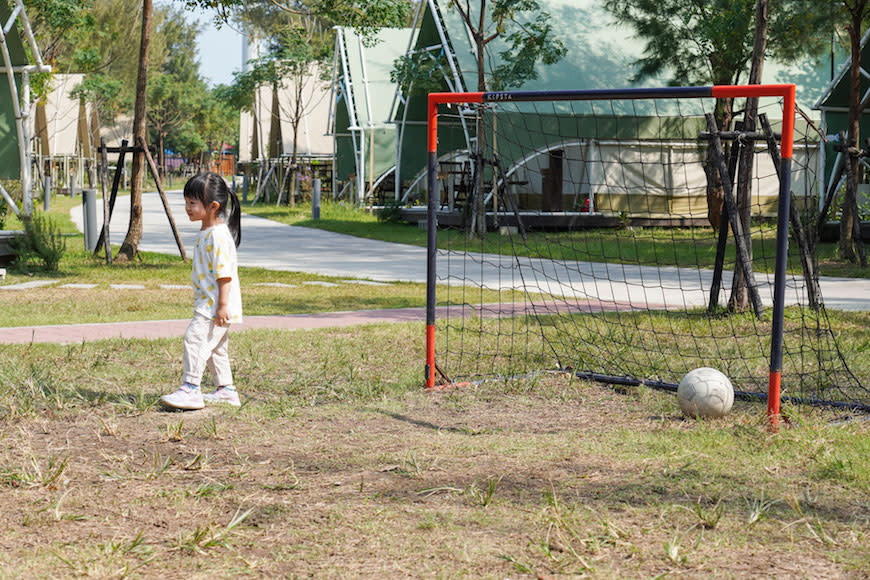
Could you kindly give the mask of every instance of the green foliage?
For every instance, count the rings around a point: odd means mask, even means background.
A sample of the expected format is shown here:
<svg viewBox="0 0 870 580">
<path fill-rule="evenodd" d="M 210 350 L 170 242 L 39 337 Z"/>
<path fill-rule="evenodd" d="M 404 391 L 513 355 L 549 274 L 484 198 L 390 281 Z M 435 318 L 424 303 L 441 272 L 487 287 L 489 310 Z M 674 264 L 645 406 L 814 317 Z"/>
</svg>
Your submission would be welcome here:
<svg viewBox="0 0 870 580">
<path fill-rule="evenodd" d="M 53 62 L 71 55 L 75 58 L 79 42 L 88 29 L 94 26 L 95 21 L 91 10 L 94 4 L 93 0 L 28 0 L 27 5 L 28 16 L 37 39 L 42 55 L 46 62 Z"/>
<path fill-rule="evenodd" d="M 668 81 L 676 85 L 717 84 L 736 84 L 745 80 L 753 46 L 755 0 L 717 0 L 699 3 L 694 0 L 636 0 L 630 3 L 619 0 L 605 0 L 604 6 L 619 21 L 632 27 L 646 44 L 644 56 L 636 62 L 638 68 L 633 80 L 639 81 L 663 74 L 669 74 Z M 769 10 L 768 53 L 786 60 L 793 60 L 805 54 L 816 55 L 828 45 L 832 28 L 828 27 L 829 11 L 820 9 L 820 3 L 807 0 L 771 0 Z"/>
<path fill-rule="evenodd" d="M 384 27 L 406 27 L 411 6 L 407 0 L 256 0 L 252 1 L 238 0 L 184 0 L 188 8 L 205 8 L 215 11 L 215 22 L 228 22 L 231 16 L 248 13 L 252 10 L 267 14 L 274 14 L 273 9 L 308 19 L 314 18 L 337 25 L 353 27 L 364 36 L 371 38 L 378 29 Z"/>
<path fill-rule="evenodd" d="M 15 262 L 17 266 L 35 262 L 41 262 L 43 268 L 49 272 L 57 271 L 59 263 L 66 251 L 66 247 L 57 224 L 49 217 L 37 211 L 32 214 L 31 219 L 24 222 L 25 229 L 24 235 L 14 239 L 10 244 L 17 255 Z"/>
<path fill-rule="evenodd" d="M 208 93 L 204 80 L 200 79 L 196 50 L 197 26 L 193 23 L 187 22 L 181 12 L 173 11 L 161 24 L 157 30 L 167 41 L 167 57 L 159 67 L 160 74 L 150 78 L 148 85 L 148 104 L 147 115 L 154 142 L 160 147 L 166 147 L 169 136 L 178 132 L 195 132 L 194 123 L 202 103 L 201 95 Z M 200 150 L 189 152 L 195 154 Z M 185 141 L 190 142 L 189 136 Z"/>
<path fill-rule="evenodd" d="M 495 90 L 504 90 L 521 85 L 529 80 L 534 80 L 538 78 L 535 68 L 538 62 L 548 65 L 554 64 L 563 58 L 567 51 L 563 42 L 557 38 L 553 38 L 550 14 L 542 11 L 538 3 L 533 0 L 501 0 L 493 3 L 492 19 L 496 31 L 505 38 L 508 48 L 500 53 L 500 63 L 493 69 L 491 87 Z M 534 15 L 534 20 L 529 20 L 530 15 Z"/>
<path fill-rule="evenodd" d="M 407 95 L 409 91 L 414 95 L 422 96 L 432 92 L 443 90 L 445 81 L 444 72 L 447 65 L 444 53 L 439 51 L 436 56 L 430 51 L 415 53 L 403 55 L 394 61 L 394 66 L 390 73 L 391 82 L 396 83 L 400 86 L 402 92 Z"/>
<path fill-rule="evenodd" d="M 323 17 L 338 24 L 354 28 L 365 38 L 371 39 L 379 27 L 401 27 L 406 25 L 411 5 L 405 0 L 321 0 L 313 4 Z M 283 0 L 289 2 L 293 0 Z"/>
<path fill-rule="evenodd" d="M 376 211 L 376 215 L 378 222 L 385 223 L 402 223 L 402 210 L 404 205 L 401 201 L 393 200 L 386 200 L 384 206 Z"/>
<path fill-rule="evenodd" d="M 87 73 L 78 96 L 96 103 L 103 118 L 112 120 L 118 112 L 132 110 L 138 64 L 138 42 L 142 4 L 141 0 L 28 0 L 27 7 L 36 40 L 45 62 L 50 63 L 56 73 Z M 160 29 L 170 9 L 163 4 L 153 8 L 149 70 L 156 71 L 167 57 L 167 41 Z M 33 95 L 37 98 L 44 97 L 51 89 L 51 74 L 47 73 L 33 84 Z"/>
<path fill-rule="evenodd" d="M 95 103 L 99 109 L 101 118 L 112 122 L 120 111 L 120 105 L 118 98 L 123 88 L 121 80 L 101 73 L 94 73 L 86 76 L 82 83 L 75 87 L 69 94 L 74 98 L 84 99 L 89 102 Z"/>
<path fill-rule="evenodd" d="M 498 64 L 492 67 L 487 78 L 478 78 L 478 90 L 494 89 L 501 90 L 517 87 L 528 81 L 538 78 L 536 68 L 538 63 L 553 64 L 561 59 L 567 51 L 562 40 L 553 37 L 549 14 L 543 10 L 537 0 L 493 0 L 482 17 L 479 13 L 480 7 L 472 8 L 468 3 L 457 0 L 451 0 L 450 6 L 457 10 L 469 29 L 476 45 L 476 51 L 485 64 L 493 57 L 487 45 L 499 38 L 508 47 L 499 53 Z"/>
<path fill-rule="evenodd" d="M 93 27 L 94 20 L 90 10 L 93 5 L 93 0 L 29 0 L 26 4 L 28 16 L 42 57 L 45 62 L 68 69 L 70 64 L 78 60 L 85 62 L 89 60 L 87 54 L 79 55 L 78 47 L 89 29 Z M 41 73 L 31 87 L 32 93 L 37 98 L 46 96 L 50 90 L 51 73 Z M 79 64 L 76 68 L 81 69 Z"/>
<path fill-rule="evenodd" d="M 9 209 L 7 204 L 4 198 L 0 198 L 0 230 L 3 230 L 5 226 L 6 218 Z"/>
<path fill-rule="evenodd" d="M 315 65 L 325 70 L 332 57 L 332 38 L 316 30 L 310 31 L 301 26 L 289 24 L 275 31 L 270 49 L 263 57 L 248 62 L 250 66 L 249 71 L 235 74 L 233 87 L 224 90 L 233 102 L 247 109 L 252 106 L 254 90 L 262 86 L 279 86 L 287 82 L 293 82 L 308 74 Z"/>
<path fill-rule="evenodd" d="M 633 27 L 639 37 L 647 41 L 644 57 L 637 61 L 638 68 L 633 80 L 638 81 L 654 77 L 666 71 L 671 73 L 671 82 L 678 84 L 700 84 L 711 83 L 730 84 L 745 67 L 751 55 L 754 10 L 755 0 L 720 0 L 701 4 L 688 0 L 641 0 L 629 3 L 613 0 L 606 0 L 604 6 L 620 21 Z"/>
</svg>

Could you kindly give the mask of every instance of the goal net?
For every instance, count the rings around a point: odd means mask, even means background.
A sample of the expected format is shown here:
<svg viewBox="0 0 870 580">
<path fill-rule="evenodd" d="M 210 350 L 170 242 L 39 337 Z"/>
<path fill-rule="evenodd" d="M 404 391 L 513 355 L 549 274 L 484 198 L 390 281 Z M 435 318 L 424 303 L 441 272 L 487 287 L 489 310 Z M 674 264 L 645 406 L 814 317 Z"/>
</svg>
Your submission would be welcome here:
<svg viewBox="0 0 870 580">
<path fill-rule="evenodd" d="M 673 389 L 690 369 L 709 365 L 727 374 L 740 395 L 767 399 L 770 413 L 779 413 L 780 388 L 782 400 L 870 409 L 866 340 L 844 340 L 832 331 L 832 318 L 847 328 L 857 320 L 835 310 L 855 308 L 848 298 L 832 298 L 828 311 L 822 294 L 834 286 L 816 275 L 815 253 L 820 161 L 817 132 L 800 118 L 795 129 L 793 85 L 744 87 L 701 87 L 602 91 L 447 93 L 430 95 L 428 196 L 429 278 L 427 297 L 427 385 L 519 375 L 541 369 L 559 369 L 587 379 Z M 734 99 L 734 111 L 745 107 L 747 97 L 759 98 L 758 115 L 725 127 L 716 99 Z"/>
</svg>

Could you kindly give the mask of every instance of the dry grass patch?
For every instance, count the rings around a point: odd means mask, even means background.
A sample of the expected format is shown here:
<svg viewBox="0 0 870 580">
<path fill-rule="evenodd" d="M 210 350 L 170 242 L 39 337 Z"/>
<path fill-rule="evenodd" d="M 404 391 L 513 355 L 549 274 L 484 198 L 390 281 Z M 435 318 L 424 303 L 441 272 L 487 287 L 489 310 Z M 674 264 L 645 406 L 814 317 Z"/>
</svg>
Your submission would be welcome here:
<svg viewBox="0 0 870 580">
<path fill-rule="evenodd" d="M 20 371 L 6 374 L 0 393 L 0 510 L 7 517 L 0 562 L 11 576 L 186 577 L 552 577 L 582 575 L 598 578 L 674 576 L 709 577 L 859 577 L 870 573 L 869 424 L 830 425 L 824 412 L 792 410 L 793 426 L 776 436 L 766 433 L 763 407 L 740 402 L 726 419 L 699 423 L 682 418 L 673 396 L 643 389 L 616 390 L 554 374 L 491 382 L 452 391 L 425 393 L 420 389 L 418 324 L 304 332 L 246 332 L 233 337 L 233 354 L 245 406 L 186 413 L 160 412 L 153 403 L 177 378 L 180 349 L 176 341 L 111 341 L 74 347 L 6 347 L 1 354 Z"/>
</svg>

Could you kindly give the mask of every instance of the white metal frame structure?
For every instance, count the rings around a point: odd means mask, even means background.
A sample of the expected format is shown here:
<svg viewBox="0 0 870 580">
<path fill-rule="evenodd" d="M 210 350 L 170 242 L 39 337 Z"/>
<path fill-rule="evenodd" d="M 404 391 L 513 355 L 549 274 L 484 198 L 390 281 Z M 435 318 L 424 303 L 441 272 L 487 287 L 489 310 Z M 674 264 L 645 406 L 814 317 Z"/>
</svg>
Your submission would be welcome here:
<svg viewBox="0 0 870 580">
<path fill-rule="evenodd" d="M 15 121 L 18 140 L 21 185 L 23 200 L 22 212 L 25 217 L 29 217 L 33 211 L 32 192 L 32 153 L 30 145 L 30 120 L 31 113 L 30 74 L 41 72 L 51 72 L 51 66 L 44 64 L 33 34 L 22 0 L 15 0 L 11 14 L 0 30 L 0 48 L 3 58 L 3 66 L 0 73 L 5 72 L 8 82 Z M 16 27 L 16 22 L 19 23 L 36 64 L 16 65 L 12 63 L 6 36 Z M 0 193 L 16 214 L 20 215 L 18 208 L 7 191 L 0 184 Z M 16 73 L 21 75 L 21 87 L 20 92 L 15 77 Z"/>
<path fill-rule="evenodd" d="M 448 40 L 443 19 L 437 4 L 434 0 L 426 0 L 419 4 L 415 17 L 414 28 L 418 29 L 427 8 L 432 16 L 441 43 L 421 49 L 432 58 L 433 53 L 444 52 L 450 71 L 444 71 L 442 66 L 442 75 L 447 83 L 449 92 L 466 92 L 466 88 L 452 47 Z M 408 87 L 408 95 L 403 95 L 400 86 L 396 91 L 391 109 L 391 118 L 395 119 L 397 108 L 399 104 L 405 105 L 401 122 L 397 124 L 395 199 L 399 199 L 401 195 L 401 153 L 407 120 L 408 110 L 407 105 L 413 85 Z M 466 117 L 473 116 L 473 112 L 463 107 L 458 112 L 465 136 L 468 150 L 472 150 L 472 143 L 473 139 L 469 130 Z M 425 169 L 407 190 L 401 201 L 406 203 L 408 195 L 416 184 L 425 174 Z M 414 41 L 412 36 L 406 54 L 412 54 Z M 466 26 L 466 35 L 470 33 Z"/>
<path fill-rule="evenodd" d="M 347 108 L 350 136 L 357 168 L 356 177 L 357 202 L 361 205 L 365 199 L 365 182 L 366 178 L 365 161 L 365 129 L 356 117 L 356 104 L 354 103 L 353 90 L 349 73 L 350 69 L 347 52 L 346 40 L 343 29 L 339 26 L 335 26 L 335 44 L 337 49 L 335 53 L 336 64 L 333 70 L 332 95 L 343 94 Z M 368 80 L 365 67 L 365 58 L 363 58 L 363 73 L 365 88 L 368 93 Z M 337 134 L 338 129 L 335 125 L 335 117 L 333 113 L 332 124 L 333 134 Z M 369 111 L 369 128 L 371 128 L 371 111 Z M 361 54 L 365 54 L 364 47 L 360 45 Z M 368 94 L 366 96 L 366 107 L 370 106 L 368 102 Z M 334 111 L 334 107 L 330 106 L 330 111 Z M 336 171 L 332 172 L 334 178 Z"/>
</svg>

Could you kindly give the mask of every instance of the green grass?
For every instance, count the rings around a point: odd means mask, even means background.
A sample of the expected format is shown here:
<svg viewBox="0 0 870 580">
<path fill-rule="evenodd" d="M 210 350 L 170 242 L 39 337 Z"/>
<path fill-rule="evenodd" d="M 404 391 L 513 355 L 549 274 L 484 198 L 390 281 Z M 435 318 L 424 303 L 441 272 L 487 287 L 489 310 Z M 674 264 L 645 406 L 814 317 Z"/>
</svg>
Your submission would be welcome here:
<svg viewBox="0 0 870 580">
<path fill-rule="evenodd" d="M 767 431 L 764 405 L 738 401 L 728 418 L 702 421 L 682 418 L 674 396 L 641 388 L 613 389 L 555 374 L 515 376 L 433 393 L 422 392 L 423 325 L 418 323 L 300 331 L 255 330 L 231 334 L 232 368 L 245 405 L 183 414 L 158 412 L 158 398 L 178 384 L 181 366 L 181 339 L 100 341 L 73 345 L 0 345 L 0 507 L 5 523 L 0 565 L 9 577 L 78 575 L 99 577 L 292 576 L 479 578 L 581 576 L 604 578 L 673 576 L 727 578 L 764 573 L 776 577 L 866 577 L 870 571 L 870 422 L 831 423 L 843 415 L 824 410 L 787 406 L 789 421 L 776 436 Z M 189 293 L 159 290 L 159 283 L 187 284 L 190 267 L 171 257 L 144 253 L 142 261 L 109 268 L 82 252 L 70 251 L 55 279 L 100 284 L 94 292 L 42 288 L 1 295 L 0 324 L 18 320 L 68 322 L 99 316 L 115 319 L 189 316 Z M 345 309 L 350 304 L 422 305 L 423 286 L 397 283 L 384 287 L 306 287 L 300 282 L 324 277 L 244 268 L 246 313 Z M 831 323 L 844 351 L 861 357 L 853 370 L 867 376 L 870 326 L 865 313 L 831 313 Z M 599 357 L 613 346 L 594 319 L 589 325 L 574 319 L 575 339 L 597 347 Z M 656 319 L 687 339 L 690 327 L 706 320 L 656 313 Z M 518 361 L 494 360 L 500 371 L 543 361 L 540 348 L 531 348 Z M 650 314 L 627 321 L 637 336 L 620 337 L 642 345 Z M 537 341 L 556 326 L 533 327 L 522 320 L 510 323 L 513 330 L 536 329 L 521 340 Z M 662 361 L 636 355 L 636 372 L 656 374 Z M 476 321 L 489 343 L 472 357 L 489 357 L 494 321 Z M 108 282 L 145 283 L 147 290 L 111 292 Z M 71 235 L 67 204 L 55 203 L 61 228 Z M 339 221 L 363 231 L 381 227 L 361 217 Z M 750 318 L 732 317 L 728 326 L 736 332 L 756 325 Z M 300 284 L 298 289 L 254 287 L 258 280 Z M 11 272 L 6 284 L 33 279 L 24 272 Z"/>
<path fill-rule="evenodd" d="M 100 577 L 377 576 L 476 578 L 587 576 L 600 578 L 677 576 L 729 578 L 763 570 L 770 576 L 863 577 L 870 573 L 870 422 L 831 424 L 829 411 L 789 408 L 791 423 L 775 436 L 766 430 L 764 405 L 738 402 L 728 418 L 698 421 L 681 417 L 674 396 L 641 388 L 616 390 L 554 374 L 485 382 L 439 393 L 422 393 L 420 323 L 300 332 L 250 331 L 231 335 L 234 372 L 245 406 L 182 414 L 157 412 L 156 400 L 176 383 L 180 369 L 179 340 L 114 340 L 70 346 L 44 345 L 0 346 L 4 364 L 0 372 L 0 509 L 5 515 L 3 568 L 11 576 L 91 575 Z"/>
<path fill-rule="evenodd" d="M 190 265 L 173 256 L 142 251 L 138 259 L 128 263 L 109 264 L 83 250 L 83 237 L 69 218 L 70 208 L 80 205 L 81 200 L 62 196 L 54 200 L 49 214 L 65 236 L 67 251 L 57 272 L 9 269 L 4 285 L 11 285 L 36 279 L 57 281 L 54 286 L 25 291 L 6 291 L 1 294 L 4 307 L 0 311 L 0 326 L 13 326 L 188 318 L 191 311 L 191 294 L 187 290 L 162 290 L 159 285 L 175 285 L 190 286 Z M 257 268 L 239 268 L 246 314 L 291 314 L 349 310 L 425 306 L 425 288 L 420 284 L 394 283 L 383 286 L 373 286 L 342 284 L 336 287 L 305 286 L 306 281 L 337 281 L 332 278 L 301 273 L 271 271 Z M 116 283 L 145 285 L 145 290 L 113 290 L 109 285 Z M 57 287 L 65 283 L 98 284 L 94 289 L 64 289 Z M 260 283 L 278 283 L 292 285 L 296 288 L 256 286 Z M 10 230 L 18 225 L 11 219 Z"/>
<path fill-rule="evenodd" d="M 23 291 L 4 291 L 0 297 L 4 306 L 0 312 L 0 326 L 22 326 L 190 318 L 192 292 L 188 289 L 161 289 L 159 284 L 189 285 L 189 265 L 161 264 L 102 267 L 70 267 L 66 261 L 62 270 L 49 278 L 58 280 L 58 285 Z M 275 315 L 425 306 L 425 287 L 419 284 L 392 283 L 381 286 L 346 284 L 334 279 L 311 275 L 246 268 L 240 268 L 245 315 Z M 57 286 L 64 283 L 97 283 L 94 289 L 65 289 Z M 145 289 L 111 289 L 110 283 L 144 284 Z M 332 280 L 337 287 L 306 286 L 305 282 Z M 32 279 L 25 276 L 7 275 L 6 285 Z M 292 285 L 294 288 L 257 286 L 258 283 L 278 283 Z M 40 275 L 38 279 L 49 279 L 47 275 Z"/>
<path fill-rule="evenodd" d="M 36 267 L 8 268 L 7 277 L 0 285 L 12 285 L 37 279 L 57 281 L 55 285 L 24 291 L 5 291 L 1 294 L 0 327 L 188 318 L 191 314 L 191 291 L 161 289 L 161 285 L 190 286 L 190 265 L 171 255 L 143 252 L 132 262 L 106 265 L 102 256 L 96 257 L 83 249 L 83 237 L 70 218 L 70 209 L 80 206 L 82 199 L 56 196 L 48 215 L 57 224 L 65 239 L 67 250 L 57 272 L 45 272 Z M 425 285 L 402 282 L 376 286 L 340 282 L 344 279 L 297 272 L 283 272 L 243 267 L 239 269 L 245 313 L 249 315 L 276 315 L 425 306 Z M 109 284 L 143 284 L 145 290 L 114 290 Z M 475 296 L 482 301 L 497 301 L 500 293 L 485 291 Z M 69 283 L 98 285 L 92 289 L 63 289 L 58 286 Z M 445 302 L 447 288 L 438 288 L 437 295 L 438 302 Z M 305 285 L 315 281 L 337 283 L 336 287 Z M 13 218 L 6 224 L 9 229 L 18 229 L 21 223 Z M 295 287 L 257 286 L 264 283 L 277 283 Z M 501 300 L 508 300 L 513 294 L 501 292 Z"/>
<path fill-rule="evenodd" d="M 737 391 L 766 395 L 768 388 L 771 324 L 769 312 L 761 321 L 749 314 L 710 317 L 702 310 L 685 313 L 672 312 L 608 312 L 494 319 L 456 316 L 439 320 L 437 351 L 440 369 L 451 379 L 462 381 L 490 377 L 519 376 L 542 369 L 571 368 L 579 372 L 678 383 L 687 370 L 707 366 L 719 369 L 729 377 Z M 864 312 L 830 312 L 820 317 L 796 308 L 787 308 L 785 313 L 783 370 L 783 396 L 825 401 L 855 401 L 870 406 L 870 316 Z M 816 329 L 830 329 L 830 334 Z"/>
<path fill-rule="evenodd" d="M 271 204 L 262 204 L 243 206 L 243 212 L 272 220 L 291 225 L 310 227 L 366 238 L 422 246 L 426 246 L 426 233 L 415 225 L 404 223 L 380 223 L 375 215 L 346 202 L 322 203 L 319 221 L 311 219 L 311 203 L 296 204 L 294 208 L 283 206 L 277 207 Z"/>
<path fill-rule="evenodd" d="M 189 318 L 191 314 L 190 265 L 173 256 L 144 252 L 134 262 L 106 265 L 102 260 L 74 247 L 82 243 L 82 236 L 67 237 L 68 250 L 57 272 L 25 271 L 10 269 L 0 287 L 36 280 L 54 280 L 54 285 L 27 290 L 0 290 L 0 327 Z M 239 271 L 245 315 L 275 315 L 414 307 L 425 307 L 425 285 L 405 282 L 392 282 L 377 286 L 344 282 L 345 278 L 335 278 L 310 274 L 241 267 Z M 485 302 L 520 298 L 520 293 L 484 291 L 475 294 L 474 298 Z M 91 289 L 64 289 L 59 286 L 70 283 L 98 285 Z M 449 290 L 440 286 L 435 293 L 438 303 L 445 303 Z M 142 285 L 144 289 L 112 289 L 109 284 Z M 312 282 L 328 282 L 336 285 L 331 287 L 306 284 Z M 162 289 L 161 285 L 184 286 L 180 289 Z M 275 283 L 286 286 L 260 286 Z"/>
<path fill-rule="evenodd" d="M 528 242 L 522 242 L 517 235 L 514 242 L 492 231 L 485 240 L 468 241 L 463 232 L 445 229 L 439 231 L 438 246 L 443 249 L 452 248 L 501 254 L 512 254 L 530 257 L 542 256 L 554 259 L 651 265 L 696 266 L 712 268 L 715 260 L 716 238 L 711 228 L 635 228 L 631 230 L 604 229 L 554 233 L 548 232 L 530 232 Z M 299 204 L 293 208 L 262 204 L 244 207 L 245 212 L 291 225 L 315 228 L 372 239 L 422 246 L 426 246 L 426 233 L 415 225 L 399 223 L 380 223 L 375 215 L 346 203 L 324 203 L 321 208 L 321 220 L 311 220 L 311 204 Z M 821 275 L 865 278 L 870 277 L 870 270 L 837 259 L 837 244 L 819 242 L 817 249 Z M 754 266 L 758 272 L 772 272 L 775 252 L 775 232 L 772 225 L 761 225 L 754 228 L 753 243 Z M 796 273 L 802 271 L 793 241 L 790 245 L 789 272 Z M 733 265 L 734 253 L 732 241 L 726 260 Z"/>
</svg>

